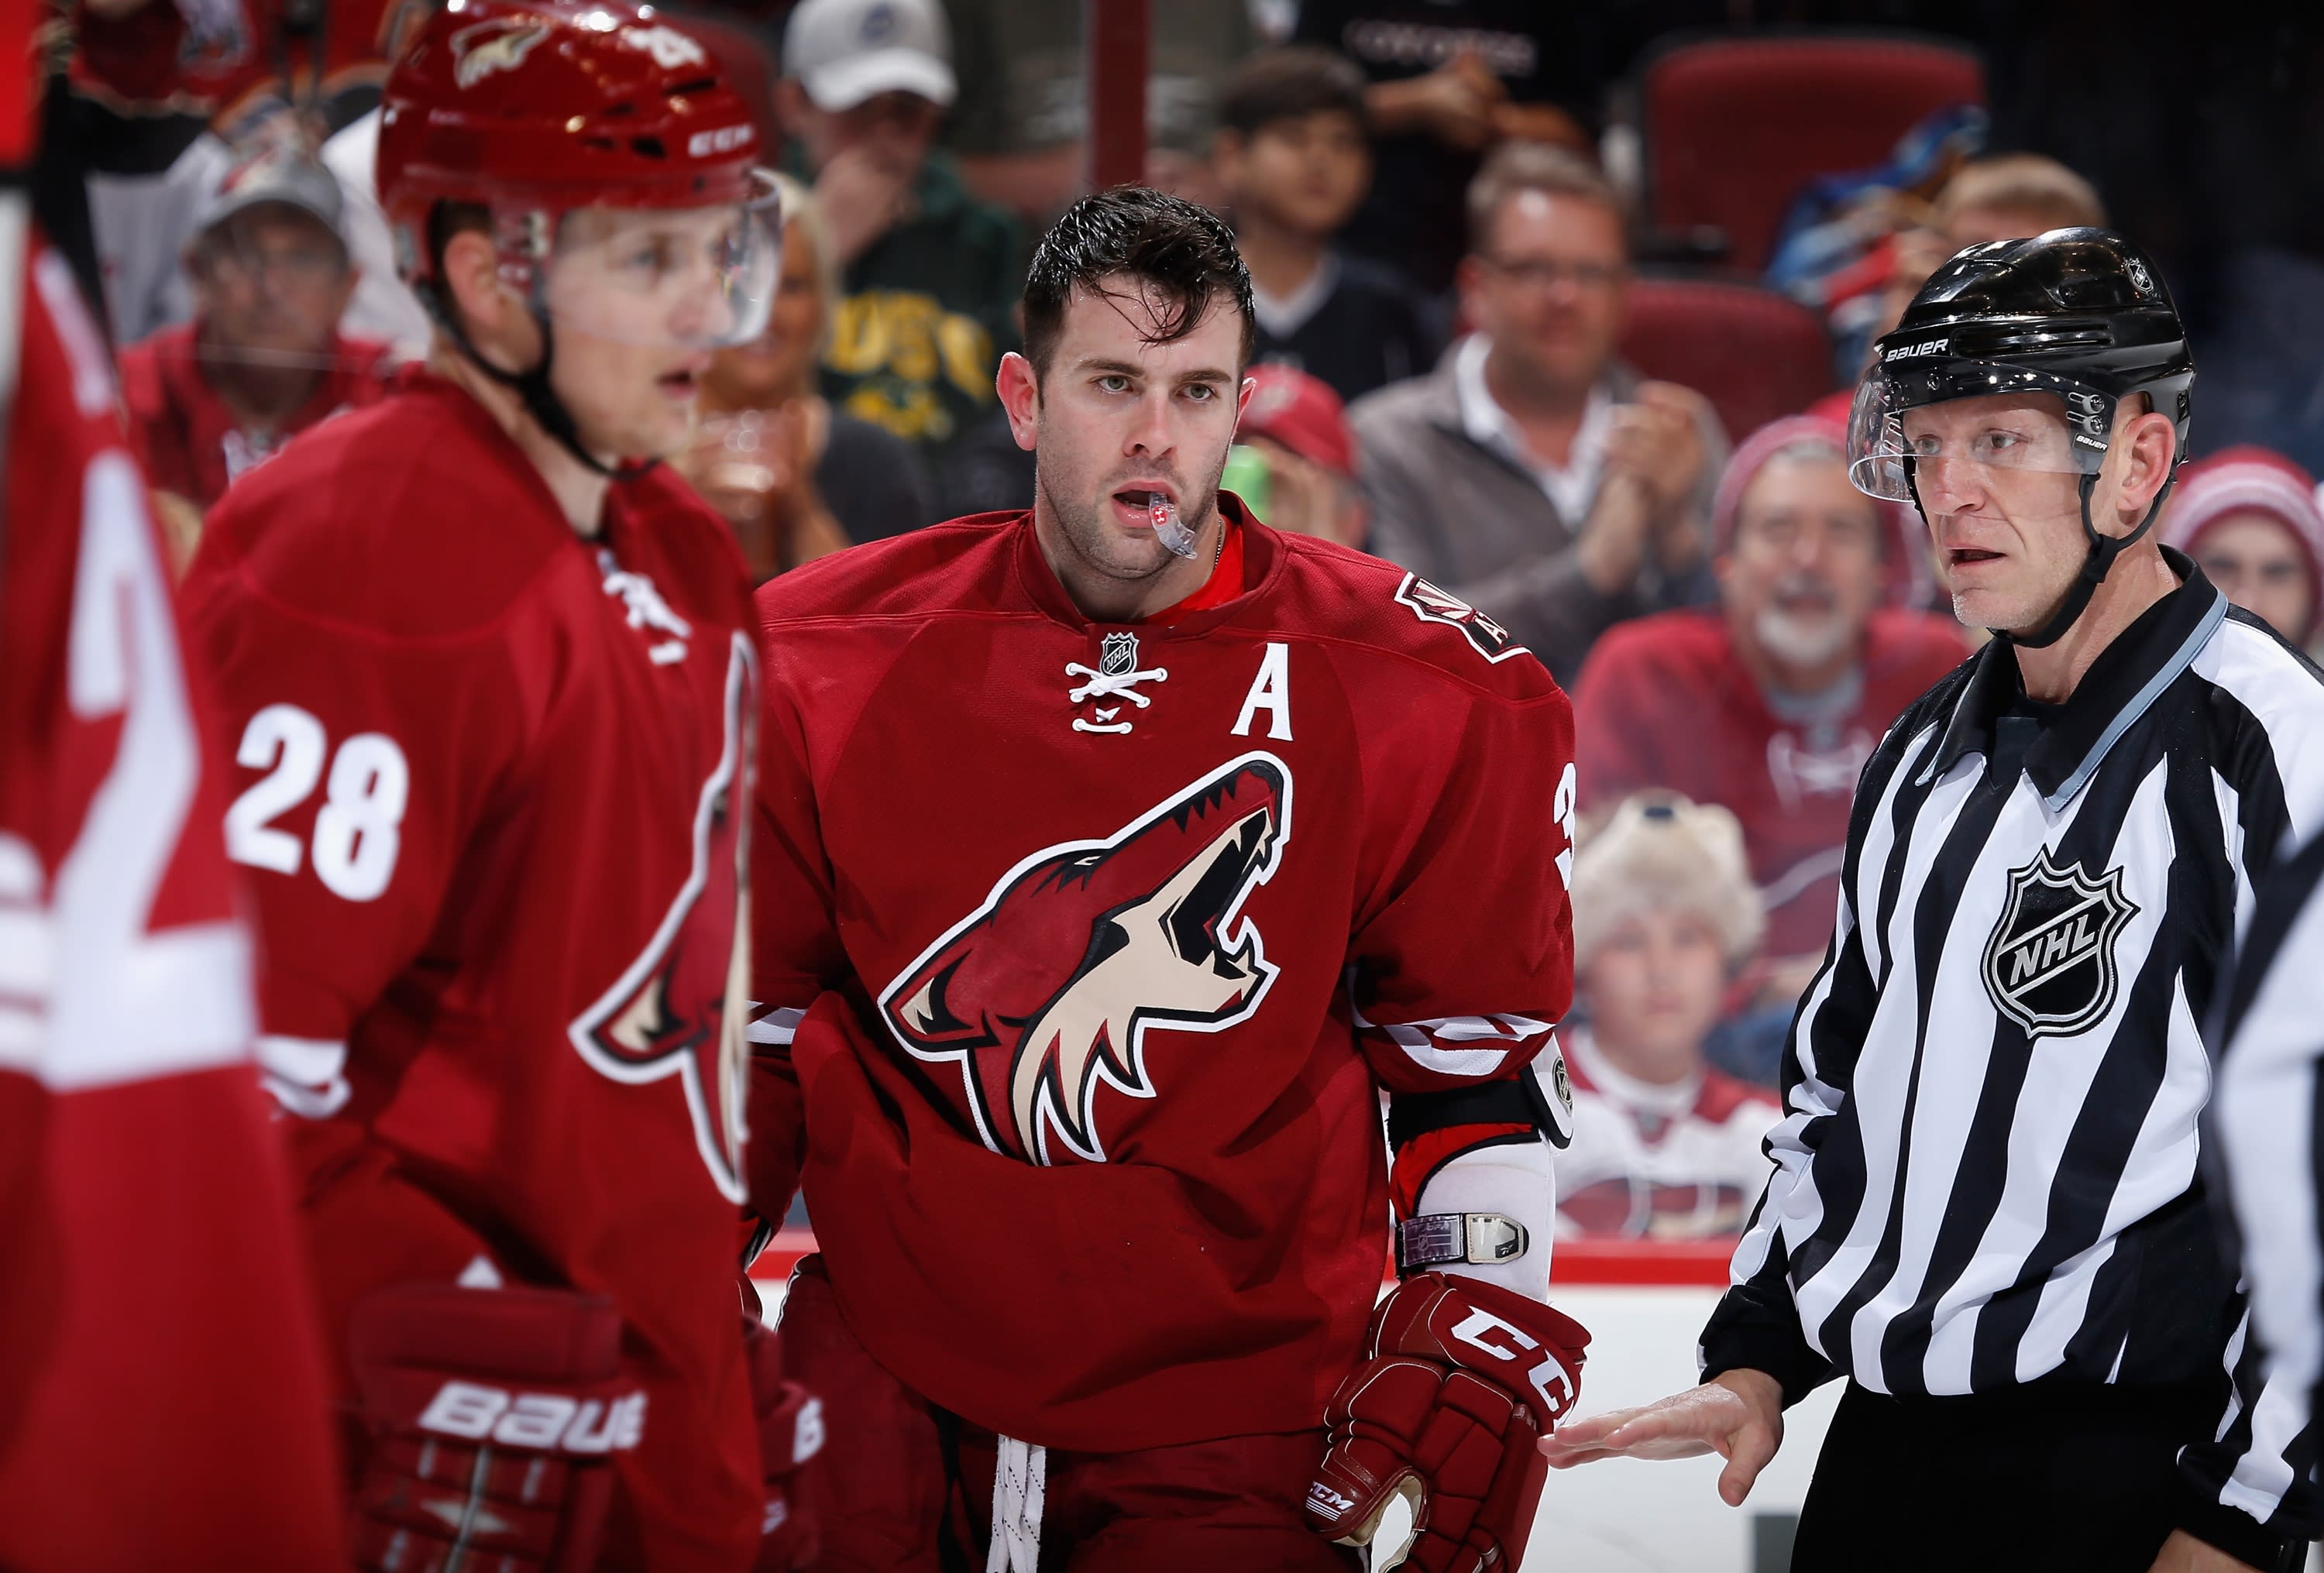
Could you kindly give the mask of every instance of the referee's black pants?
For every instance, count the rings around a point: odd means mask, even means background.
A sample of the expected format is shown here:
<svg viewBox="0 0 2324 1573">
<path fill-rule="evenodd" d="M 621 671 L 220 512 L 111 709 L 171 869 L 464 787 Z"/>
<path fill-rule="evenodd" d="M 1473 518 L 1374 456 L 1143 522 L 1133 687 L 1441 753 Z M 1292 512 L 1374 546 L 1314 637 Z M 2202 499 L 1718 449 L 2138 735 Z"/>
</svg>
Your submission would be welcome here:
<svg viewBox="0 0 2324 1573">
<path fill-rule="evenodd" d="M 1840 1402 L 1803 1504 L 1791 1566 L 1794 1573 L 1866 1573 L 1869 1570 L 2024 1569 L 2043 1573 L 2145 1573 L 2190 1497 L 2175 1467 L 2179 1447 L 2211 1433 L 2218 1415 L 2208 1392 L 2039 1384 L 1991 1394 L 1900 1399 L 1875 1394 L 1850 1383 Z"/>
</svg>

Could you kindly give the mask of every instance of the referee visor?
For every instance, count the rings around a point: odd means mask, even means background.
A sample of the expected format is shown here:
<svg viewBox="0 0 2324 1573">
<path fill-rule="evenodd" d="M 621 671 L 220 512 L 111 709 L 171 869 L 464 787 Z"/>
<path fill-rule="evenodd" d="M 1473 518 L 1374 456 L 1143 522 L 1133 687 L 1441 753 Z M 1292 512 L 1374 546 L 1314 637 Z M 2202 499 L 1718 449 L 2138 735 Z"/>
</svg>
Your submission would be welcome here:
<svg viewBox="0 0 2324 1573">
<path fill-rule="evenodd" d="M 1916 503 L 1915 480 L 1930 475 L 1930 466 L 1977 465 L 1983 471 L 2085 475 L 2097 474 L 2105 458 L 2116 406 L 2114 396 L 2079 381 L 2028 367 L 1944 355 L 1944 339 L 1888 348 L 1884 361 L 1868 372 L 1851 406 L 1847 441 L 1849 479 L 1858 490 L 1878 499 Z M 1910 419 L 1910 412 L 1970 399 L 1992 400 L 1978 408 Z M 2000 474 L 1982 474 L 1976 478 L 1986 485 L 2005 479 Z"/>
</svg>

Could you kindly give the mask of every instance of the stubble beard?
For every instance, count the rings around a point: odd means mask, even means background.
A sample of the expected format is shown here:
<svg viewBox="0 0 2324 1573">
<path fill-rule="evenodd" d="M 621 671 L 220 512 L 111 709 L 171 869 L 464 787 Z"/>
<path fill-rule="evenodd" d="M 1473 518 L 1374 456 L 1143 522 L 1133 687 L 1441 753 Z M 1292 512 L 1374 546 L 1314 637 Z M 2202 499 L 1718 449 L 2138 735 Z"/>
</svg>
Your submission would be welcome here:
<svg viewBox="0 0 2324 1573">
<path fill-rule="evenodd" d="M 1149 580 L 1181 561 L 1150 531 L 1144 538 L 1123 536 L 1108 519 L 1112 494 L 1111 491 L 1078 507 L 1049 483 L 1048 472 L 1036 452 L 1035 488 L 1067 550 L 1090 568 L 1120 584 Z M 1217 514 L 1218 483 L 1224 471 L 1224 453 L 1205 487 L 1200 489 L 1201 511 L 1192 518 L 1181 513 L 1181 522 L 1200 539 Z"/>
</svg>

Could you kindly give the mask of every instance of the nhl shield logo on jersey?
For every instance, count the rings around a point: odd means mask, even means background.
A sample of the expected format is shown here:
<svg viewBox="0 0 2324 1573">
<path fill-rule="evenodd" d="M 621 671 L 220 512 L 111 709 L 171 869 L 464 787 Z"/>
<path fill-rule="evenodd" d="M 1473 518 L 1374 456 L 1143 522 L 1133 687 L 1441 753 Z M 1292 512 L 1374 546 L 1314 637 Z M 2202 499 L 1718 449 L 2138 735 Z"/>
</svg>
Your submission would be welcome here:
<svg viewBox="0 0 2324 1573">
<path fill-rule="evenodd" d="M 1138 642 L 1135 633 L 1124 631 L 1104 634 L 1102 642 L 1099 672 L 1102 676 L 1118 677 L 1136 670 L 1138 662 Z"/>
<path fill-rule="evenodd" d="M 739 1203 L 749 1194 L 742 1167 L 749 1001 L 747 840 L 755 728 L 756 656 L 748 637 L 736 634 L 733 641 L 724 695 L 724 739 L 721 758 L 699 793 L 693 827 L 691 871 L 642 951 L 607 991 L 567 1029 L 570 1042 L 593 1068 L 614 1081 L 641 1086 L 675 1079 L 681 1088 L 698 1151 L 723 1194 Z"/>
<path fill-rule="evenodd" d="M 969 1118 L 992 1152 L 1045 1164 L 1072 1154 L 1093 1162 L 1107 1158 L 1095 1099 L 1101 1083 L 1135 1099 L 1157 1095 L 1145 1060 L 1153 1030 L 1212 1034 L 1250 1017 L 1277 971 L 1264 957 L 1260 931 L 1240 909 L 1278 867 L 1290 836 L 1292 779 L 1288 766 L 1270 753 L 1252 752 L 1223 765 L 1104 839 L 1053 844 L 1026 858 L 999 880 L 982 904 L 908 966 L 880 996 L 881 1015 L 903 1047 L 917 1059 L 960 1065 Z"/>
<path fill-rule="evenodd" d="M 1393 598 L 1412 611 L 1422 621 L 1445 625 L 1459 630 L 1481 655 L 1493 663 L 1526 652 L 1499 622 L 1463 600 L 1415 575 L 1406 574 Z"/>
<path fill-rule="evenodd" d="M 2116 867 L 2094 882 L 2078 863 L 2055 864 L 2044 847 L 2032 862 L 2011 871 L 2008 897 L 1984 953 L 1984 980 L 1996 1009 L 2022 1026 L 2030 1038 L 2074 1035 L 2099 1023 L 2113 1006 L 2119 986 L 2114 941 L 2138 909 L 2122 892 L 2125 870 Z"/>
</svg>

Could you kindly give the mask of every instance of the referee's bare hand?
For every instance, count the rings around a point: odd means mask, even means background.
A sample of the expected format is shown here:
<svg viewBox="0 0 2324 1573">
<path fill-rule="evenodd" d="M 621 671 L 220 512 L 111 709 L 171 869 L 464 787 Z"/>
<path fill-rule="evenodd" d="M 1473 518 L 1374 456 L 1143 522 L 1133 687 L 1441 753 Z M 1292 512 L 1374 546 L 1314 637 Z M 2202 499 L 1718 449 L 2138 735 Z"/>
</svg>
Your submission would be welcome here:
<svg viewBox="0 0 2324 1573">
<path fill-rule="evenodd" d="M 1734 1370 L 1692 1389 L 1637 1408 L 1617 1411 L 1563 1424 L 1538 1445 L 1552 1467 L 1565 1468 L 1600 1458 L 1679 1458 L 1716 1451 L 1729 1461 L 1719 1480 L 1719 1494 L 1730 1505 L 1740 1505 L 1780 1444 L 1784 1427 L 1780 1387 L 1771 1376 L 1755 1370 Z"/>
</svg>

